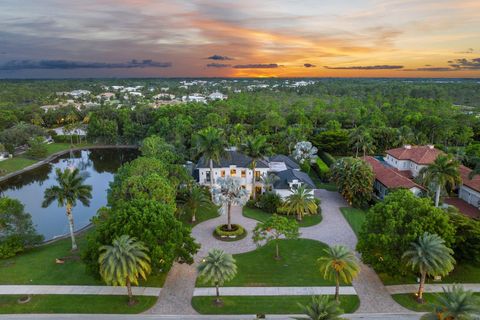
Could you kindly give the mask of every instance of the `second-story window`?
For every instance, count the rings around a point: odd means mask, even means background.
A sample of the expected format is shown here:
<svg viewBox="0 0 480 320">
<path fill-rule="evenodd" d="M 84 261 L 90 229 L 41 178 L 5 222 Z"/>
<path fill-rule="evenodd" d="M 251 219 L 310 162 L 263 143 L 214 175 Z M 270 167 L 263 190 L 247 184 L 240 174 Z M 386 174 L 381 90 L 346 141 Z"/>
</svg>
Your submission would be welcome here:
<svg viewBox="0 0 480 320">
<path fill-rule="evenodd" d="M 236 169 L 231 169 L 230 172 L 231 177 L 232 176 L 236 176 Z"/>
<path fill-rule="evenodd" d="M 246 177 L 246 170 L 241 170 L 241 177 L 244 178 Z"/>
<path fill-rule="evenodd" d="M 225 170 L 221 170 L 221 177 L 225 177 Z"/>
</svg>

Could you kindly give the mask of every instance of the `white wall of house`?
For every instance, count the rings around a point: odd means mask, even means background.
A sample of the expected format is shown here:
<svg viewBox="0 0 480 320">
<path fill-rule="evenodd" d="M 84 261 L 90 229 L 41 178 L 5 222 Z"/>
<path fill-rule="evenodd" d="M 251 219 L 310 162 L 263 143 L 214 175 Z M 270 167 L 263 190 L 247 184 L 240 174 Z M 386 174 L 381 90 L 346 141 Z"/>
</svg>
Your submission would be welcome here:
<svg viewBox="0 0 480 320">
<path fill-rule="evenodd" d="M 421 165 L 409 160 L 399 160 L 392 156 L 387 154 L 388 155 L 384 158 L 387 163 L 393 167 L 401 171 L 404 171 L 409 170 L 413 177 L 417 177 L 419 173 L 422 168 L 426 167 L 426 165 Z"/>
<path fill-rule="evenodd" d="M 480 193 L 464 185 L 461 185 L 459 189 L 459 198 L 476 207 L 480 207 Z"/>
<path fill-rule="evenodd" d="M 213 168 L 214 181 L 217 181 L 217 179 L 223 176 L 231 176 L 235 177 L 240 178 L 240 182 L 250 193 L 252 190 L 252 180 L 253 170 L 249 168 L 245 168 L 239 167 L 233 165 L 229 167 L 217 168 Z M 209 185 L 211 181 L 207 180 L 208 172 L 210 172 L 210 168 L 199 168 L 199 183 L 203 185 Z M 260 177 L 267 174 L 269 170 L 268 168 L 256 168 L 257 175 Z M 261 181 L 257 181 L 255 185 L 260 186 L 263 188 Z"/>
</svg>

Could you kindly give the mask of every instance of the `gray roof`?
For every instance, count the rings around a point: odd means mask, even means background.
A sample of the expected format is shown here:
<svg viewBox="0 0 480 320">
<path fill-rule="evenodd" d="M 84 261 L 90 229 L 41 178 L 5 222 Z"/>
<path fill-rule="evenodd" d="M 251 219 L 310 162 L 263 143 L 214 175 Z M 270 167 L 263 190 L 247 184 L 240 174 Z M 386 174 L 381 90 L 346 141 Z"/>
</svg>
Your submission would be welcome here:
<svg viewBox="0 0 480 320">
<path fill-rule="evenodd" d="M 219 163 L 214 161 L 213 166 L 215 168 L 219 168 L 230 167 L 232 164 L 238 167 L 247 168 L 251 167 L 252 158 L 248 156 L 237 151 L 227 151 L 227 156 L 221 158 Z M 197 163 L 196 168 L 209 168 L 209 160 L 202 156 Z M 267 161 L 263 160 L 258 160 L 256 164 L 256 168 L 269 168 Z"/>
<path fill-rule="evenodd" d="M 292 183 L 295 179 L 310 188 L 314 189 L 315 185 L 311 178 L 305 173 L 301 171 L 289 169 L 275 173 L 279 178 L 274 184 L 274 189 L 290 189 L 289 183 Z"/>
<path fill-rule="evenodd" d="M 288 169 L 300 169 L 300 166 L 290 157 L 285 155 L 279 154 L 277 155 L 271 156 L 269 159 L 270 162 L 284 162 Z"/>
</svg>

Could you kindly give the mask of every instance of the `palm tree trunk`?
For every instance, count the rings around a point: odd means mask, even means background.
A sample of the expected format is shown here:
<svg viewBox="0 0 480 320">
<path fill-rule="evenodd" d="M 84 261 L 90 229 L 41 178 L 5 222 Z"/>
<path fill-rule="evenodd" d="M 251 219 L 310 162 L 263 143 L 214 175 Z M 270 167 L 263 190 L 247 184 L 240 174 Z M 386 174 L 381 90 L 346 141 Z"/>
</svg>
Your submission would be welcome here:
<svg viewBox="0 0 480 320">
<path fill-rule="evenodd" d="M 336 275 L 336 282 L 335 295 L 335 299 L 338 303 L 340 302 L 339 299 L 339 274 L 337 270 Z"/>
<path fill-rule="evenodd" d="M 279 260 L 280 258 L 279 252 L 279 248 L 278 239 L 275 241 L 276 249 L 276 254 L 275 259 Z"/>
<path fill-rule="evenodd" d="M 221 302 L 219 292 L 219 286 L 218 282 L 219 281 L 215 282 L 216 294 L 216 298 L 215 302 L 218 303 L 220 303 Z"/>
<path fill-rule="evenodd" d="M 417 294 L 417 300 L 421 303 L 423 303 L 423 295 L 425 282 L 426 278 L 426 274 L 425 272 L 421 272 L 421 275 L 419 287 Z"/>
<path fill-rule="evenodd" d="M 129 277 L 127 277 L 126 280 L 127 291 L 129 299 L 129 300 L 128 304 L 131 305 L 135 304 L 134 303 L 133 295 L 132 291 L 131 284 Z"/>
<path fill-rule="evenodd" d="M 255 187 L 256 177 L 255 175 L 256 165 L 255 161 L 252 161 L 252 171 L 253 169 L 252 177 L 252 197 L 254 201 L 256 198 L 256 192 Z"/>
<path fill-rule="evenodd" d="M 72 251 L 73 251 L 77 250 L 77 246 L 74 233 L 74 221 L 72 213 L 72 209 L 70 204 L 67 204 L 66 208 L 66 212 L 69 224 L 70 233 L 72 245 Z"/>
<path fill-rule="evenodd" d="M 357 145 L 356 148 L 356 150 L 355 157 L 358 158 L 358 153 L 359 149 Z"/>
<path fill-rule="evenodd" d="M 227 228 L 230 232 L 231 228 L 232 230 L 231 225 L 231 204 L 229 201 L 227 204 Z"/>
<path fill-rule="evenodd" d="M 212 202 L 214 200 L 213 193 L 214 178 L 213 177 L 213 160 L 211 159 L 209 160 L 210 172 L 210 189 Z"/>
<path fill-rule="evenodd" d="M 196 209 L 193 209 L 192 212 L 191 222 L 194 223 L 196 222 Z"/>
<path fill-rule="evenodd" d="M 440 185 L 437 185 L 437 187 L 435 197 L 435 207 L 438 207 L 439 205 L 440 196 L 441 192 L 441 188 Z"/>
</svg>

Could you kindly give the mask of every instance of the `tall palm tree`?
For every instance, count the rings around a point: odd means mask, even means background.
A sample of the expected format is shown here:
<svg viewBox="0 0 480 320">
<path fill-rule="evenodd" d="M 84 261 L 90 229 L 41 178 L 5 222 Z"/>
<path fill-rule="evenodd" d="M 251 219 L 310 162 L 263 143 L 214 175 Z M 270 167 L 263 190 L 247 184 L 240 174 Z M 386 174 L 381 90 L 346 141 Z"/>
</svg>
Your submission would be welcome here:
<svg viewBox="0 0 480 320">
<path fill-rule="evenodd" d="M 435 206 L 438 207 L 440 198 L 441 190 L 448 185 L 452 187 L 456 185 L 461 182 L 459 171 L 459 163 L 450 155 L 440 155 L 434 162 L 427 167 L 420 170 L 420 176 L 426 185 L 434 185 L 436 189 L 435 194 Z"/>
<path fill-rule="evenodd" d="M 193 185 L 184 187 L 179 190 L 178 197 L 179 208 L 183 214 L 184 213 L 191 215 L 191 222 L 194 223 L 196 222 L 196 215 L 199 210 L 207 210 L 211 209 L 214 205 L 211 200 L 209 195 L 208 190 L 197 185 Z"/>
<path fill-rule="evenodd" d="M 240 186 L 240 178 L 232 177 L 233 176 L 228 176 L 223 178 L 219 178 L 218 183 L 218 188 L 214 189 L 212 193 L 216 204 L 220 205 L 227 210 L 227 229 L 232 231 L 231 216 L 231 210 L 232 206 L 243 206 L 248 200 L 248 191 Z"/>
<path fill-rule="evenodd" d="M 453 251 L 445 245 L 445 242 L 442 238 L 435 234 L 430 234 L 426 232 L 415 241 L 411 245 L 411 249 L 407 250 L 403 255 L 402 258 L 406 260 L 407 266 L 411 266 L 413 270 L 417 270 L 420 274 L 420 281 L 417 296 L 419 302 L 423 302 L 423 296 L 425 280 L 427 275 L 432 276 L 444 276 L 453 270 L 455 262 L 453 256 Z"/>
<path fill-rule="evenodd" d="M 213 164 L 215 162 L 220 162 L 220 159 L 227 154 L 226 150 L 225 150 L 227 146 L 224 138 L 223 131 L 219 129 L 211 127 L 201 130 L 196 136 L 195 140 L 195 144 L 196 150 L 198 155 L 202 155 L 209 163 L 210 171 L 210 188 L 212 191 L 214 183 Z"/>
<path fill-rule="evenodd" d="M 134 304 L 131 284 L 138 285 L 139 276 L 145 280 L 151 271 L 150 258 L 147 253 L 148 249 L 143 243 L 127 235 L 123 235 L 113 240 L 112 246 L 108 245 L 101 246 L 99 259 L 100 269 L 100 275 L 105 282 L 114 286 L 126 286 L 129 299 L 129 305 Z"/>
<path fill-rule="evenodd" d="M 355 149 L 355 157 L 358 157 L 358 154 L 365 137 L 365 131 L 364 127 L 356 127 L 349 132 L 349 142 L 351 146 Z"/>
<path fill-rule="evenodd" d="M 56 170 L 56 177 L 57 185 L 47 188 L 44 193 L 44 199 L 42 203 L 42 207 L 48 207 L 52 202 L 57 201 L 59 207 L 66 207 L 66 214 L 68 219 L 71 239 L 72 243 L 72 251 L 77 249 L 74 232 L 74 220 L 72 210 L 76 205 L 78 199 L 84 206 L 89 206 L 90 203 L 92 187 L 89 185 L 84 184 L 84 177 L 81 176 L 78 168 L 72 169 L 66 169 L 62 172 L 58 167 Z"/>
<path fill-rule="evenodd" d="M 241 146 L 240 150 L 247 155 L 252 158 L 251 166 L 252 172 L 252 197 L 255 201 L 256 197 L 255 187 L 256 183 L 256 178 L 255 174 L 257 162 L 265 156 L 268 152 L 267 140 L 266 136 L 258 135 L 260 136 L 251 137 L 251 136 L 246 139 L 245 143 Z"/>
<path fill-rule="evenodd" d="M 283 207 L 286 210 L 287 214 L 295 214 L 298 221 L 301 221 L 304 215 L 315 214 L 317 213 L 318 207 L 314 197 L 305 186 L 302 185 L 297 188 L 292 190 L 292 194 L 286 197 Z"/>
<path fill-rule="evenodd" d="M 339 245 L 334 246 L 324 249 L 325 255 L 321 257 L 317 260 L 320 270 L 324 278 L 330 280 L 335 280 L 336 284 L 335 297 L 336 301 L 339 302 L 339 294 L 340 280 L 346 283 L 351 283 L 358 275 L 360 268 L 358 261 L 353 252 L 348 249 L 347 247 Z"/>
<path fill-rule="evenodd" d="M 312 299 L 310 303 L 306 305 L 299 305 L 303 308 L 303 312 L 307 317 L 298 317 L 293 319 L 301 320 L 305 319 L 314 320 L 343 320 L 340 316 L 344 312 L 339 306 L 338 302 L 334 300 L 331 300 L 329 296 L 323 295 L 318 296 L 312 296 Z"/>
<path fill-rule="evenodd" d="M 443 294 L 436 295 L 436 303 L 433 304 L 435 310 L 421 318 L 423 319 L 428 320 L 442 320 L 449 319 L 447 320 L 473 319 L 473 316 L 480 317 L 480 299 L 477 298 L 472 291 L 466 290 L 461 286 L 452 285 L 454 286 L 447 288 L 443 288 Z"/>
<path fill-rule="evenodd" d="M 219 291 L 219 286 L 224 284 L 225 282 L 233 279 L 237 273 L 237 269 L 236 262 L 232 255 L 226 253 L 222 250 L 218 249 L 211 249 L 206 257 L 202 260 L 198 266 L 198 271 L 201 278 L 203 282 L 208 283 L 215 285 L 216 289 L 216 298 L 215 302 L 218 304 L 221 303 Z"/>
</svg>

